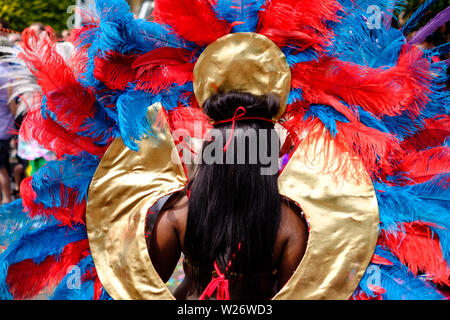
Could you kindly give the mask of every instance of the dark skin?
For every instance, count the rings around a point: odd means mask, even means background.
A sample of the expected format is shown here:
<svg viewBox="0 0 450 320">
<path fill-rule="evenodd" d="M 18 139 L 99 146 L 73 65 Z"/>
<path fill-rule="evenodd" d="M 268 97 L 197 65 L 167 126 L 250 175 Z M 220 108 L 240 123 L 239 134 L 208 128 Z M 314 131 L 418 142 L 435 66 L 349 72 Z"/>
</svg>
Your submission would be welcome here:
<svg viewBox="0 0 450 320">
<path fill-rule="evenodd" d="M 180 258 L 182 252 L 186 252 L 184 249 L 184 237 L 186 228 L 188 213 L 188 197 L 184 196 L 168 209 L 162 209 L 152 231 L 149 241 L 149 249 L 152 262 L 161 279 L 165 282 L 169 280 Z M 283 199 L 281 206 L 281 216 L 279 228 L 273 250 L 274 264 L 277 268 L 276 278 L 260 279 L 270 288 L 276 287 L 278 291 L 286 284 L 297 268 L 304 255 L 306 248 L 308 232 L 306 223 L 301 216 L 299 209 Z M 192 281 L 189 277 L 189 273 L 186 272 L 186 277 L 176 290 L 174 294 L 176 298 L 181 300 L 192 299 L 198 299 L 201 293 L 194 290 L 192 286 Z"/>
</svg>

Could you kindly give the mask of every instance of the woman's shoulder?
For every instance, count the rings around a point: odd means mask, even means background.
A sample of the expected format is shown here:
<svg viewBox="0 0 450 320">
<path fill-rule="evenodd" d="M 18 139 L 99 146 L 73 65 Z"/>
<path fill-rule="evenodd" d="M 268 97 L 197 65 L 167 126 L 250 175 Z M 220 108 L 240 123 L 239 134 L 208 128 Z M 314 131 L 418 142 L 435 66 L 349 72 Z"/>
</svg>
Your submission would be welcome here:
<svg viewBox="0 0 450 320">
<path fill-rule="evenodd" d="M 181 227 L 186 225 L 189 205 L 189 200 L 186 194 L 181 192 L 171 195 L 161 209 L 160 214 L 162 218 L 167 220 L 173 225 L 177 227 L 177 229 Z"/>
<path fill-rule="evenodd" d="M 286 240 L 289 238 L 304 238 L 307 231 L 307 224 L 304 218 L 302 210 L 298 206 L 287 200 L 283 199 L 281 206 L 280 233 Z"/>
</svg>

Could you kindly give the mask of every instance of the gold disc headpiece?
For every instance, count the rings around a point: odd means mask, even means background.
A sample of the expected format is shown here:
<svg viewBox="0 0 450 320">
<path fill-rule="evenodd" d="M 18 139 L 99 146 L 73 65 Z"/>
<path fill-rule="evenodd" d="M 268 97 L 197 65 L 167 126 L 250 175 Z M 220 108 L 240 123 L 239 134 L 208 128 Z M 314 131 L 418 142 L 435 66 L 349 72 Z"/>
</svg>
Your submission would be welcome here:
<svg viewBox="0 0 450 320">
<path fill-rule="evenodd" d="M 277 121 L 281 118 L 285 111 L 291 87 L 291 72 L 285 56 L 278 46 L 266 37 L 256 33 L 233 33 L 220 38 L 206 48 L 199 58 L 194 69 L 194 92 L 201 108 L 207 99 L 219 92 L 239 91 L 251 93 L 258 96 L 262 95 L 273 94 L 280 98 L 280 110 L 273 120 Z"/>
</svg>

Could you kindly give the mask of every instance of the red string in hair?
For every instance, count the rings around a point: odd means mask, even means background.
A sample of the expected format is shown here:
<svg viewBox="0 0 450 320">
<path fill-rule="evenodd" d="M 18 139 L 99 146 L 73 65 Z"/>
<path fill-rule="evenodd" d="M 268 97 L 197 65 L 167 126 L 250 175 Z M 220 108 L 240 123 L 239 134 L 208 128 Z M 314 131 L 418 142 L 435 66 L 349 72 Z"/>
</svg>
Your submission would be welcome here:
<svg viewBox="0 0 450 320">
<path fill-rule="evenodd" d="M 210 298 L 217 289 L 217 300 L 230 300 L 229 287 L 229 280 L 225 276 L 220 270 L 216 262 L 214 262 L 214 268 L 217 274 L 217 278 L 213 278 L 199 298 L 199 300 L 205 300 L 206 297 Z M 236 258 L 236 253 L 234 253 L 226 268 L 227 273 L 232 264 L 232 260 Z M 241 248 L 241 242 L 238 245 L 238 252 Z"/>
<path fill-rule="evenodd" d="M 211 281 L 202 294 L 199 298 L 199 300 L 203 300 L 207 297 L 210 298 L 217 289 L 217 300 L 230 300 L 229 291 L 229 283 L 228 279 L 226 279 L 224 274 L 220 271 L 216 262 L 214 262 L 214 267 L 216 272 L 218 276 Z"/>
<path fill-rule="evenodd" d="M 234 135 L 235 126 L 235 122 L 238 120 L 260 120 L 273 123 L 273 120 L 267 118 L 252 116 L 254 117 L 244 117 L 246 110 L 243 106 L 239 106 L 236 110 L 234 115 L 232 118 L 213 122 L 213 126 L 219 125 L 220 124 L 232 122 L 232 126 L 231 130 L 232 130 L 227 142 L 223 149 L 225 153 L 231 142 Z M 241 114 L 238 114 L 239 111 L 241 111 Z"/>
</svg>

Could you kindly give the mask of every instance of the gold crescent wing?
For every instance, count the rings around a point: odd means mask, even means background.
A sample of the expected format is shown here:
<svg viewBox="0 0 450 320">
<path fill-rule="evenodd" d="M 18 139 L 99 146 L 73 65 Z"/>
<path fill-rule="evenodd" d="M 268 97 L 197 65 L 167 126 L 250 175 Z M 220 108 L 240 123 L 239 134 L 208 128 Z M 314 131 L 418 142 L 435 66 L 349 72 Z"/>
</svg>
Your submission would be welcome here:
<svg viewBox="0 0 450 320">
<path fill-rule="evenodd" d="M 295 273 L 287 283 L 274 298 L 288 300 L 294 299 L 315 300 L 323 299 L 336 300 L 349 299 L 357 287 L 373 255 L 378 237 L 379 215 L 377 200 L 373 185 L 361 162 L 357 159 L 351 159 L 345 163 L 351 166 L 346 170 L 352 170 L 347 177 L 358 177 L 358 179 L 344 179 L 336 180 L 335 175 L 327 172 L 336 172 L 339 168 L 330 168 L 326 156 L 333 160 L 333 154 L 336 150 L 333 141 L 326 144 L 323 138 L 315 145 L 303 144 L 299 146 L 279 178 L 279 185 L 280 193 L 297 203 L 302 209 L 309 226 L 308 242 L 305 254 Z"/>
<path fill-rule="evenodd" d="M 145 236 L 146 215 L 149 208 L 165 195 L 175 192 L 184 188 L 187 181 L 183 168 L 179 161 L 172 161 L 172 157 L 178 157 L 171 134 L 167 126 L 162 126 L 162 129 L 157 128 L 155 120 L 161 105 L 149 107 L 149 117 L 154 118 L 150 123 L 154 124 L 153 131 L 157 136 L 149 136 L 139 144 L 139 152 L 132 151 L 125 146 L 121 139 L 116 139 L 111 145 L 104 156 L 94 176 L 89 190 L 86 217 L 86 221 L 90 246 L 95 265 L 101 282 L 112 298 L 117 299 L 174 299 L 171 293 L 160 278 L 152 264 L 148 253 Z"/>
</svg>

